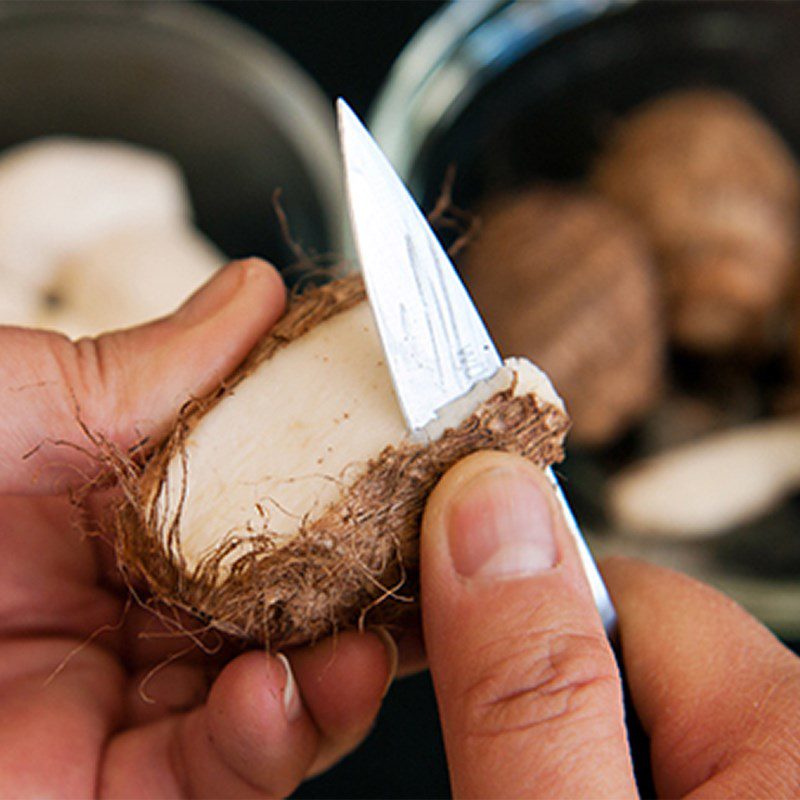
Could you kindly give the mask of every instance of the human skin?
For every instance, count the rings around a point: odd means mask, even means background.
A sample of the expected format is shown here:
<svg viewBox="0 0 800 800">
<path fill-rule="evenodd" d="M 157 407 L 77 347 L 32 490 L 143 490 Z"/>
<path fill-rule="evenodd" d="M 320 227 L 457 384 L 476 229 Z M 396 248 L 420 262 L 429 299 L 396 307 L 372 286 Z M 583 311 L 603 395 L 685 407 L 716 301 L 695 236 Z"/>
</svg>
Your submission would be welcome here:
<svg viewBox="0 0 800 800">
<path fill-rule="evenodd" d="M 66 492 L 82 485 L 97 471 L 96 454 L 86 432 L 98 433 L 121 451 L 166 431 L 183 401 L 211 389 L 230 373 L 284 309 L 284 288 L 276 272 L 262 261 L 250 260 L 229 265 L 173 315 L 147 326 L 74 343 L 55 333 L 0 327 L 0 796 L 123 797 L 268 797 L 288 795 L 304 777 L 322 770 L 355 746 L 371 727 L 395 668 L 396 652 L 390 640 L 379 633 L 351 633 L 276 657 L 261 650 L 240 651 L 207 634 L 180 635 L 178 626 L 193 627 L 189 620 L 153 617 L 135 604 L 115 567 L 109 542 L 80 534 Z M 112 498 L 106 492 L 90 499 L 89 507 L 98 513 Z M 82 526 L 93 526 L 91 513 Z"/>
<path fill-rule="evenodd" d="M 156 619 L 133 604 L 106 542 L 76 531 L 66 491 L 83 486 L 97 468 L 85 431 L 98 432 L 122 451 L 165 432 L 183 400 L 207 391 L 230 373 L 283 310 L 283 287 L 272 268 L 252 260 L 231 265 L 172 317 L 141 328 L 74 344 L 55 334 L 0 327 L 0 796 L 271 797 L 289 794 L 302 779 L 328 766 L 357 744 L 371 726 L 396 665 L 396 651 L 385 635 L 350 633 L 275 657 L 258 650 L 241 653 L 201 631 L 190 637 L 176 635 L 176 625 L 192 628 L 188 619 Z M 423 522 L 421 543 L 422 611 L 427 654 L 439 702 L 454 793 L 458 797 L 635 797 L 622 708 L 620 677 L 562 518 L 543 474 L 520 458 L 483 452 L 461 462 L 444 477 L 430 499 Z M 638 713 L 651 739 L 654 778 L 662 796 L 788 796 L 800 793 L 800 661 L 731 600 L 688 578 L 638 562 L 614 559 L 602 567 L 619 615 L 619 635 L 625 672 Z M 410 670 L 425 657 L 413 631 L 400 640 L 402 669 Z M 111 498 L 99 493 L 89 505 L 99 512 Z"/>
<path fill-rule="evenodd" d="M 423 523 L 421 563 L 423 624 L 429 664 L 437 693 L 454 797 L 637 797 L 626 733 L 618 666 L 595 609 L 573 543 L 546 477 L 532 465 L 506 453 L 478 453 L 462 461 L 445 476 L 429 500 Z M 673 572 L 634 560 L 612 559 L 601 566 L 619 616 L 620 655 L 635 708 L 650 739 L 653 774 L 659 797 L 789 797 L 800 793 L 800 660 L 734 602 L 703 584 Z"/>
</svg>

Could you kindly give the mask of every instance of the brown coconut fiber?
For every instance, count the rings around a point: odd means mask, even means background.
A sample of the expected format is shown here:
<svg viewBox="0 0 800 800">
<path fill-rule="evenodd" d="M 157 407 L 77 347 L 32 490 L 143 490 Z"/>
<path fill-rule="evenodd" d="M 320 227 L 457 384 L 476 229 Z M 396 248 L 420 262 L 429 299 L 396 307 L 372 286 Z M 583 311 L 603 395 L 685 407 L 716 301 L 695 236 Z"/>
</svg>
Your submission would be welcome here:
<svg viewBox="0 0 800 800">
<path fill-rule="evenodd" d="M 426 498 L 443 473 L 457 461 L 476 450 L 491 449 L 516 453 L 543 467 L 561 460 L 568 420 L 563 410 L 533 395 L 514 397 L 511 389 L 495 394 L 470 417 L 432 443 L 387 446 L 320 516 L 302 521 L 297 535 L 277 542 L 266 528 L 249 538 L 247 551 L 229 560 L 242 541 L 232 538 L 190 571 L 179 554 L 180 508 L 169 531 L 160 530 L 153 502 L 165 481 L 169 462 L 177 454 L 185 454 L 185 441 L 200 418 L 276 351 L 330 317 L 366 300 L 360 276 L 351 276 L 295 297 L 281 321 L 264 337 L 232 378 L 209 396 L 186 405 L 172 434 L 140 469 L 121 471 L 126 500 L 116 516 L 118 561 L 132 580 L 144 579 L 155 602 L 190 611 L 215 628 L 242 639 L 262 643 L 272 649 L 309 642 L 343 628 L 366 624 L 388 624 L 413 608 L 416 600 L 419 526 Z"/>
<path fill-rule="evenodd" d="M 662 394 L 665 338 L 656 272 L 641 233 L 622 212 L 596 194 L 571 187 L 535 186 L 495 198 L 484 205 L 481 232 L 467 249 L 461 265 L 466 280 L 501 351 L 527 356 L 548 374 L 560 396 L 564 397 L 572 422 L 571 441 L 588 447 L 609 444 L 648 412 Z"/>
<path fill-rule="evenodd" d="M 714 354 L 769 346 L 775 318 L 795 281 L 797 254 L 800 238 L 800 166 L 782 137 L 757 110 L 738 97 L 716 89 L 688 89 L 665 94 L 636 109 L 620 123 L 594 166 L 592 180 L 597 189 L 632 215 L 651 239 L 665 283 L 672 337 L 683 347 Z"/>
</svg>

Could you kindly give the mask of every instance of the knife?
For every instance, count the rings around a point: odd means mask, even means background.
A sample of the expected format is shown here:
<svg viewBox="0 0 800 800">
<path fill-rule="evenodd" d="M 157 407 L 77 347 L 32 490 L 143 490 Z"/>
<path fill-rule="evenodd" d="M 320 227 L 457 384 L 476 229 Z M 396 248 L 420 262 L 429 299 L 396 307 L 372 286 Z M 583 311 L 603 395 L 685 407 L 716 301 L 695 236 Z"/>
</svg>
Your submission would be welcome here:
<svg viewBox="0 0 800 800">
<path fill-rule="evenodd" d="M 340 98 L 337 102 L 338 127 L 344 167 L 351 228 L 368 295 L 400 407 L 412 438 L 423 439 L 425 426 L 436 418 L 439 411 L 471 390 L 475 384 L 491 377 L 503 365 L 498 351 L 450 259 L 420 209 L 376 142 L 346 102 Z M 577 547 L 596 605 L 606 631 L 611 635 L 617 618 L 604 583 L 552 470 L 546 470 L 556 492 Z"/>
</svg>

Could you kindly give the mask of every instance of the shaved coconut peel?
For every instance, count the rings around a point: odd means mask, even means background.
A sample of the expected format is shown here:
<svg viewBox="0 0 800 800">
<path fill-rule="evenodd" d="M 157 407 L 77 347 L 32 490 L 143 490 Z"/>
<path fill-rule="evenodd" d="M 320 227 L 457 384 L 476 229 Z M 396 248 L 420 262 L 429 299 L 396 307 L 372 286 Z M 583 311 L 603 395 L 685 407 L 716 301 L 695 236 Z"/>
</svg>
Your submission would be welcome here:
<svg viewBox="0 0 800 800">
<path fill-rule="evenodd" d="M 48 293 L 57 300 L 59 306 L 41 312 L 36 321 L 38 325 L 62 331 L 73 337 L 94 336 L 108 330 L 135 326 L 165 315 L 180 306 L 185 298 L 200 287 L 227 259 L 208 240 L 190 226 L 160 223 L 120 230 L 99 238 L 74 253 L 57 266 Z"/>
<path fill-rule="evenodd" d="M 7 151 L 0 160 L 0 276 L 6 273 L 38 290 L 47 290 L 55 266 L 74 251 L 115 230 L 152 223 L 186 224 L 191 214 L 188 193 L 177 165 L 165 156 L 126 143 L 86 140 L 67 137 L 54 137 L 26 143 Z"/>
<path fill-rule="evenodd" d="M 23 282 L 18 280 L 16 276 L 4 274 L 0 269 L 0 325 L 18 325 L 22 326 L 34 324 L 38 311 L 38 296 Z"/>
<path fill-rule="evenodd" d="M 542 467 L 560 460 L 568 419 L 546 376 L 527 361 L 511 359 L 490 379 L 450 405 L 414 440 L 406 429 L 360 277 L 352 276 L 301 295 L 223 389 L 187 408 L 168 439 L 136 478 L 123 478 L 128 500 L 120 515 L 119 556 L 123 565 L 146 578 L 157 599 L 197 612 L 218 629 L 275 647 L 305 642 L 362 621 L 385 622 L 400 614 L 414 595 L 419 523 L 425 500 L 440 476 L 456 461 L 476 450 L 493 449 L 519 453 Z"/>
</svg>

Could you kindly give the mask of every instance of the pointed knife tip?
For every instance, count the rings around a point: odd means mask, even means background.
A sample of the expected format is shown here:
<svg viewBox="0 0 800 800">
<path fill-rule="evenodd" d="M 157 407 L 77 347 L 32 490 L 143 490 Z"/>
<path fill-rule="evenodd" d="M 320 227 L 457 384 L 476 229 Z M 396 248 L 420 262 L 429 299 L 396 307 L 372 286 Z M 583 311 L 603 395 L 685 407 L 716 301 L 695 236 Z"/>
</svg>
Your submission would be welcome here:
<svg viewBox="0 0 800 800">
<path fill-rule="evenodd" d="M 340 132 L 347 120 L 351 120 L 356 117 L 355 113 L 343 97 L 339 96 L 336 100 L 335 103 L 338 125 Z"/>
</svg>

